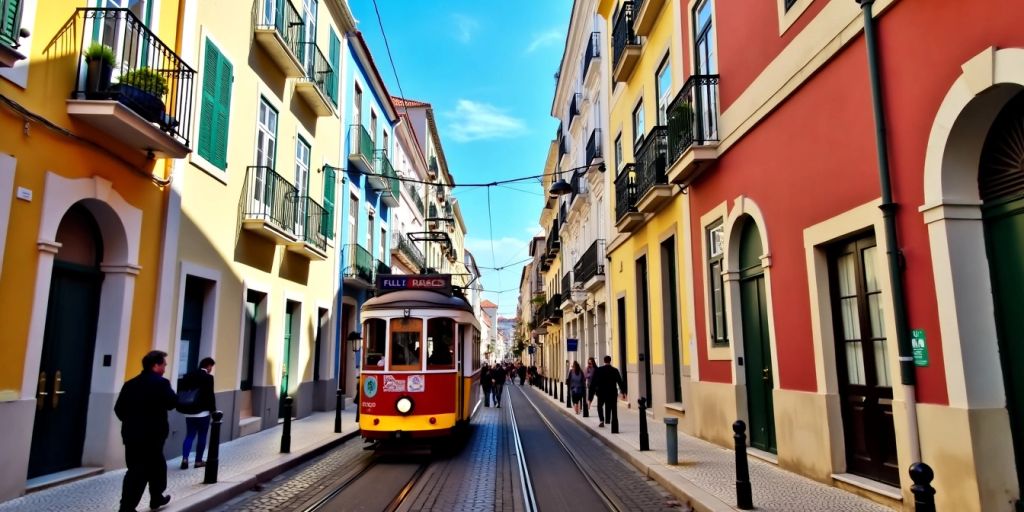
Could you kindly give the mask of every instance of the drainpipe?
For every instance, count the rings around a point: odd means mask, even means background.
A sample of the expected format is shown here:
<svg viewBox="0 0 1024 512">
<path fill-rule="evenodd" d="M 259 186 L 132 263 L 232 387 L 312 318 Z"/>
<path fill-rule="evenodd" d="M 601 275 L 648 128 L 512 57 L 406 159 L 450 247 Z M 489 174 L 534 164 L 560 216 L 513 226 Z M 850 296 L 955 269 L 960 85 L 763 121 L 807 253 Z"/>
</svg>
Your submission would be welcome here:
<svg viewBox="0 0 1024 512">
<path fill-rule="evenodd" d="M 901 253 L 898 242 L 895 216 L 898 205 L 893 202 L 887 143 L 885 113 L 881 93 L 881 75 L 878 64 L 878 51 L 872 7 L 874 0 L 856 0 L 861 6 L 864 16 L 864 30 L 868 61 L 869 78 L 871 87 L 882 204 L 880 206 L 883 216 L 888 266 L 891 279 L 901 384 L 903 389 L 910 440 L 910 458 L 912 463 L 921 461 L 920 443 L 916 405 L 916 372 L 912 356 L 901 262 Z"/>
</svg>

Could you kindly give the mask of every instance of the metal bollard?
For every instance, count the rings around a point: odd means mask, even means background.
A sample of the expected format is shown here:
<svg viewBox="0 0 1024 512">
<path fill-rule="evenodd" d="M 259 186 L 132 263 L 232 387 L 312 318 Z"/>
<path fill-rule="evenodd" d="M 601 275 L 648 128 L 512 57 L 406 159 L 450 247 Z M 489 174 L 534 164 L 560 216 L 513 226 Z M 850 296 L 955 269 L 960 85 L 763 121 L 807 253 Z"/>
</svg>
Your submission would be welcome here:
<svg viewBox="0 0 1024 512">
<path fill-rule="evenodd" d="M 744 510 L 748 510 L 753 509 L 751 485 L 749 477 L 746 448 L 746 437 L 745 433 L 746 425 L 742 420 L 737 420 L 733 425 L 735 445 L 737 500 L 737 508 Z"/>
<path fill-rule="evenodd" d="M 646 398 L 642 397 L 638 399 L 639 413 L 639 430 L 640 451 L 650 451 L 649 442 L 649 436 L 647 426 L 646 416 L 647 402 Z"/>
<path fill-rule="evenodd" d="M 936 512 L 934 497 L 936 490 L 930 485 L 934 477 L 934 472 L 928 465 L 922 462 L 917 462 L 910 466 L 909 473 L 911 478 L 914 483 L 911 487 L 911 491 L 914 495 L 915 512 Z"/>
<path fill-rule="evenodd" d="M 203 483 L 208 484 L 217 483 L 219 459 L 219 450 L 220 438 L 223 414 L 220 410 L 212 413 L 212 422 L 210 432 L 210 440 L 208 450 Z"/>
<path fill-rule="evenodd" d="M 666 440 L 667 464 L 672 465 L 678 464 L 678 431 L 677 433 L 678 418 L 671 417 L 667 417 L 663 419 L 666 426 Z"/>
<path fill-rule="evenodd" d="M 566 388 L 565 401 L 567 408 L 572 408 L 572 398 L 571 396 L 572 394 L 570 386 L 566 383 Z"/>
<path fill-rule="evenodd" d="M 557 399 L 560 402 L 564 399 L 565 383 L 563 382 L 559 382 L 558 390 Z"/>
<path fill-rule="evenodd" d="M 291 420 L 293 399 L 289 396 L 285 396 L 283 399 L 283 407 L 284 419 L 281 442 L 280 453 L 290 453 L 291 427 Z"/>
<path fill-rule="evenodd" d="M 613 400 L 611 407 L 611 417 L 610 421 L 611 425 L 611 433 L 615 434 L 619 433 L 619 427 L 617 415 L 617 406 L 618 396 L 614 396 L 609 399 Z M 608 423 L 609 418 L 604 418 Z"/>
<path fill-rule="evenodd" d="M 582 401 L 583 417 L 589 417 L 589 399 L 588 401 L 589 394 L 589 390 L 585 386 Z"/>
<path fill-rule="evenodd" d="M 334 427 L 334 433 L 341 433 L 341 413 L 343 397 L 342 391 L 339 388 L 336 393 L 336 411 Z"/>
</svg>

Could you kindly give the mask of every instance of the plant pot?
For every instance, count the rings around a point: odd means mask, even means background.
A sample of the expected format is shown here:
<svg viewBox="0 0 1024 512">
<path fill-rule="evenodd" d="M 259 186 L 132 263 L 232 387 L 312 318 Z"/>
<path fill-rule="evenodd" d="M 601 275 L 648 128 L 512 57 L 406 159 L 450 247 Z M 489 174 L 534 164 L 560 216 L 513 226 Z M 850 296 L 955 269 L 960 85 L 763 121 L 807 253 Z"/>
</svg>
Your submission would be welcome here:
<svg viewBox="0 0 1024 512">
<path fill-rule="evenodd" d="M 102 60 L 96 59 L 88 62 L 87 67 L 86 85 L 85 90 L 87 99 L 105 99 L 109 97 L 108 90 L 109 92 L 113 66 Z"/>
<path fill-rule="evenodd" d="M 109 89 L 115 92 L 118 101 L 134 111 L 143 118 L 150 122 L 157 123 L 161 123 L 164 114 L 165 106 L 162 100 L 156 96 L 137 87 L 126 84 L 116 84 Z"/>
</svg>

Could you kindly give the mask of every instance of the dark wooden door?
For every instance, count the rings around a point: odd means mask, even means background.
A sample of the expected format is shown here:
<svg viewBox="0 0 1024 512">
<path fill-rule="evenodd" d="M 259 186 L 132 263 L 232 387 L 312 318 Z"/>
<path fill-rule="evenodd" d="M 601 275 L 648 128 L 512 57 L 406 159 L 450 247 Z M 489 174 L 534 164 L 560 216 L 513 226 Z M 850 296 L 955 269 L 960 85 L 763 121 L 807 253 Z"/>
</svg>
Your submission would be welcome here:
<svg viewBox="0 0 1024 512">
<path fill-rule="evenodd" d="M 38 381 L 37 402 L 28 473 L 29 478 L 53 473 L 80 466 L 84 444 L 87 414 L 102 274 L 98 269 L 56 261 L 52 274 Z"/>
<path fill-rule="evenodd" d="M 642 395 L 647 401 L 648 408 L 653 405 L 650 331 L 649 326 L 649 299 L 647 263 L 646 257 L 641 257 L 636 264 L 636 280 L 638 297 L 637 302 L 638 340 L 638 352 L 639 376 L 642 380 L 639 386 L 640 390 L 646 394 Z"/>
<path fill-rule="evenodd" d="M 765 282 L 760 257 L 763 253 L 758 229 L 752 221 L 748 221 L 743 228 L 740 241 L 740 277 L 741 311 L 747 392 L 750 446 L 773 453 L 777 451 L 774 420 L 772 363 L 770 347 Z"/>
<path fill-rule="evenodd" d="M 830 276 L 833 301 L 833 315 L 841 405 L 846 445 L 847 471 L 899 487 L 899 478 L 892 406 L 892 375 L 888 364 L 890 347 L 885 333 L 882 300 L 876 269 L 877 249 L 874 236 L 868 236 L 837 246 L 830 256 Z"/>
<path fill-rule="evenodd" d="M 284 328 L 281 379 L 280 395 L 281 399 L 281 407 L 279 407 L 279 417 L 284 418 L 283 398 L 288 396 L 290 371 L 291 348 L 293 332 L 293 308 L 290 302 L 286 306 L 286 310 L 284 318 L 285 323 Z"/>
</svg>

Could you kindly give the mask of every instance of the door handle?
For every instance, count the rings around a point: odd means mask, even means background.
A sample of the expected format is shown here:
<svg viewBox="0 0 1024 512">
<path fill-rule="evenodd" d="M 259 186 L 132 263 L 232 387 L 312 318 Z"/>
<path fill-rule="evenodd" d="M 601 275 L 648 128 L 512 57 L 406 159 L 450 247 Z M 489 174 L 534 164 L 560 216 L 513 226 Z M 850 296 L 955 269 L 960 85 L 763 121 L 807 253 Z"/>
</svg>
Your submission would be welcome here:
<svg viewBox="0 0 1024 512">
<path fill-rule="evenodd" d="M 62 375 L 60 370 L 57 370 L 55 374 L 54 393 L 52 399 L 52 406 L 55 410 L 59 404 L 60 396 L 67 393 L 61 389 L 62 385 Z"/>
<path fill-rule="evenodd" d="M 46 372 L 41 372 L 38 379 L 37 390 L 37 411 L 42 410 L 44 404 L 45 398 L 49 393 L 45 392 L 47 379 L 46 376 Z"/>
<path fill-rule="evenodd" d="M 764 381 L 768 381 L 770 379 L 769 370 L 768 368 L 763 368 L 762 373 L 762 377 Z"/>
</svg>

